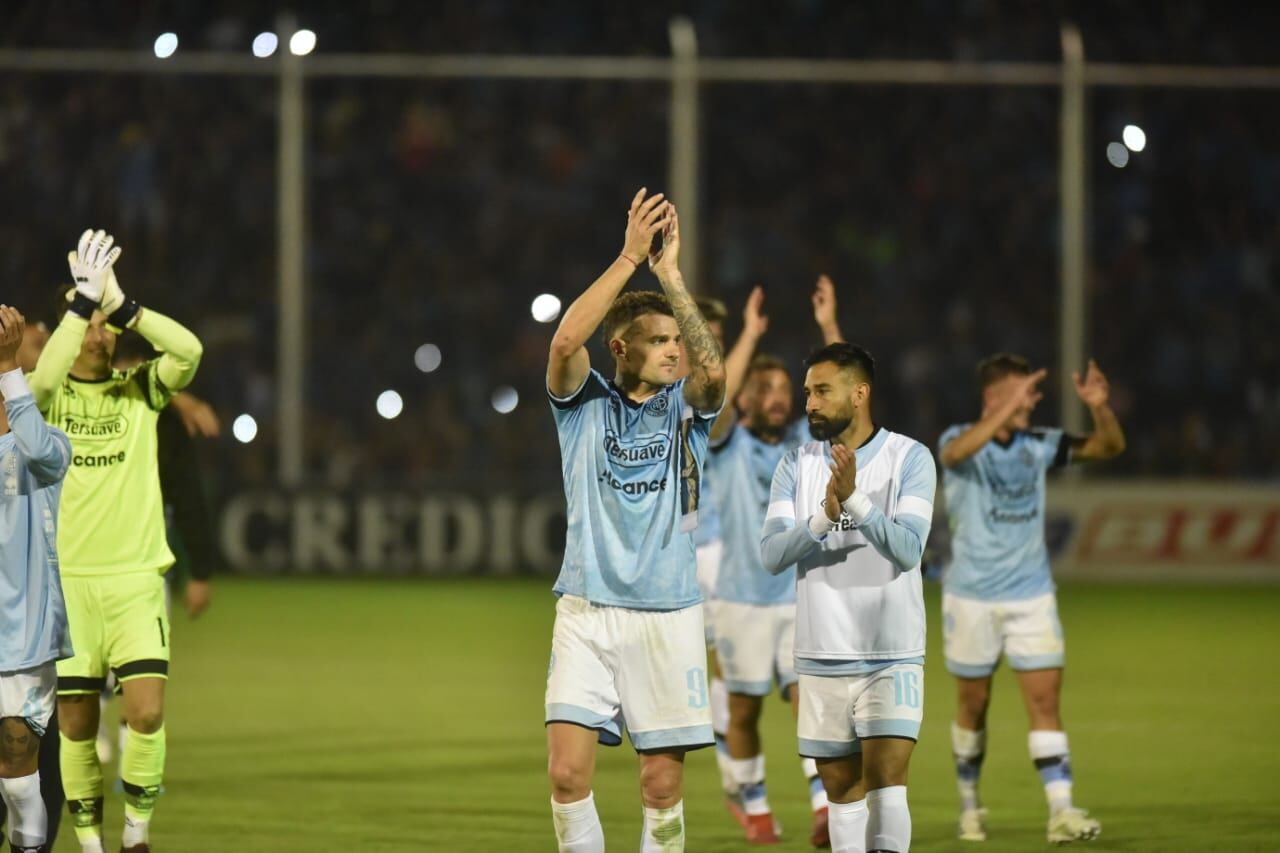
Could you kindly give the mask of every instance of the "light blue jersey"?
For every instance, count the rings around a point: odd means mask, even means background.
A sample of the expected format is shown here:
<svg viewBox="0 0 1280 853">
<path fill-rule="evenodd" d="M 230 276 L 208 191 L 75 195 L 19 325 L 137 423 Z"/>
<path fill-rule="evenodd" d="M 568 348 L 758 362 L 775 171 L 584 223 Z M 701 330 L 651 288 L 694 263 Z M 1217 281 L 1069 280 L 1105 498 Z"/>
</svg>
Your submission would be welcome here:
<svg viewBox="0 0 1280 853">
<path fill-rule="evenodd" d="M 712 447 L 707 467 L 709 475 L 721 486 L 717 494 L 721 516 L 723 549 L 714 597 L 719 600 L 765 606 L 795 602 L 795 572 L 793 566 L 776 575 L 765 569 L 761 559 L 759 543 L 769 502 L 771 485 L 776 468 L 789 451 L 808 439 L 807 422 L 800 421 L 790 426 L 778 444 L 767 443 L 740 424 L 736 424 L 722 441 Z"/>
<path fill-rule="evenodd" d="M 720 513 L 716 495 L 718 490 L 709 464 L 704 472 L 702 484 L 702 496 L 698 513 L 698 523 L 693 533 L 694 547 L 699 548 L 720 541 L 722 537 L 722 526 Z"/>
<path fill-rule="evenodd" d="M 953 595 L 987 601 L 1026 600 L 1054 591 L 1044 531 L 1047 469 L 1067 464 L 1070 445 L 1061 429 L 1035 429 L 1015 434 L 1007 446 L 991 440 L 970 458 L 952 468 L 944 468 L 944 491 L 950 524 L 952 557 L 944 577 L 944 588 Z M 949 427 L 939 439 L 939 450 L 970 427 L 966 424 Z"/>
<path fill-rule="evenodd" d="M 11 431 L 0 437 L 0 673 L 29 669 L 72 656 L 55 543 L 61 485 L 71 459 L 70 443 L 63 432 L 45 423 L 19 370 L 0 375 L 0 389 Z"/>
<path fill-rule="evenodd" d="M 714 413 L 699 414 L 683 399 L 684 379 L 666 387 L 641 404 L 633 401 L 593 369 L 581 387 L 567 398 L 550 397 L 561 450 L 568 520 L 565 554 L 555 592 L 583 597 L 595 604 L 650 610 L 676 610 L 701 602 L 696 580 L 693 531 L 701 504 L 701 475 Z"/>
</svg>

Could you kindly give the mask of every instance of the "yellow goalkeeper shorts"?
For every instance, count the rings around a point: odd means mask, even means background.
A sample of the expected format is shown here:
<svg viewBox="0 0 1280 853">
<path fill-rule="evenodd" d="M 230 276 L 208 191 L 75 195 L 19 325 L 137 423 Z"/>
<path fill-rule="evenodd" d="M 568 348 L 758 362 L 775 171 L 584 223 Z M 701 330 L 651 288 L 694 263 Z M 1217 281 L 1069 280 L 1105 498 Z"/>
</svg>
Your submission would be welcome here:
<svg viewBox="0 0 1280 853">
<path fill-rule="evenodd" d="M 104 689 L 108 670 L 122 683 L 140 677 L 167 677 L 169 657 L 169 624 L 163 575 L 146 572 L 105 576 L 63 577 L 62 584 L 74 654 L 72 658 L 57 662 L 59 694 L 95 693 Z"/>
</svg>

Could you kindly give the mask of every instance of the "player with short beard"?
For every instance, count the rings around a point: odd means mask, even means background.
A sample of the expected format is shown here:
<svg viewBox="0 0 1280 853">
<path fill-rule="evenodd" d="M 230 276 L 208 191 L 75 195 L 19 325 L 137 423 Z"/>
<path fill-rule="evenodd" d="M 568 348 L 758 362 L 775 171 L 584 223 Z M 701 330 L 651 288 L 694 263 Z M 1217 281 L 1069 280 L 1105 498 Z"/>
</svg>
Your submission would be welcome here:
<svg viewBox="0 0 1280 853">
<path fill-rule="evenodd" d="M 905 853 L 910 847 L 911 825 L 906 786 L 908 766 L 922 718 L 925 623 L 920 563 L 932 518 L 936 471 L 932 457 L 921 443 L 878 426 L 870 415 L 876 365 L 865 349 L 846 343 L 830 344 L 809 357 L 804 387 L 809 424 L 815 439 L 789 452 L 775 470 L 761 545 L 762 561 L 767 570 L 779 573 L 794 564 L 797 571 L 795 661 L 801 702 L 797 730 L 801 755 L 815 759 L 829 800 L 830 842 L 834 851 L 887 851 Z"/>
<path fill-rule="evenodd" d="M 780 840 L 767 793 L 759 722 L 766 698 L 775 686 L 794 711 L 799 708 L 794 662 L 795 570 L 770 574 L 761 563 L 759 540 L 770 498 L 770 483 L 778 462 L 790 450 L 810 438 L 806 420 L 793 418 L 792 384 L 785 362 L 755 352 L 770 323 L 763 311 L 764 291 L 756 286 L 746 301 L 741 335 L 726 357 L 726 396 L 735 401 L 735 408 L 721 413 L 712 430 L 707 474 L 723 488 L 717 493 L 723 537 L 723 554 L 710 608 L 719 626 L 716 634 L 717 662 L 727 684 L 724 739 L 717 732 L 717 750 L 728 770 L 726 806 L 741 825 L 750 844 L 773 844 Z M 829 845 L 827 799 L 813 759 L 801 760 L 813 814 L 809 843 L 821 847 Z M 823 274 L 813 294 L 814 316 L 827 344 L 843 340 L 837 322 L 834 284 Z"/>
</svg>

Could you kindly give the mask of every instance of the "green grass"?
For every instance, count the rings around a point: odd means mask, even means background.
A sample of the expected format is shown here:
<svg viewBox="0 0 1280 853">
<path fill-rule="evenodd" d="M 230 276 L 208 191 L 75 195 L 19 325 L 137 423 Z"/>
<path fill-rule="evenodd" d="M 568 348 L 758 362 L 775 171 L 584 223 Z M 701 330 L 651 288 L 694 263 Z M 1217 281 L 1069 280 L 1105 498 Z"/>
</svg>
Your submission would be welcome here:
<svg viewBox="0 0 1280 853">
<path fill-rule="evenodd" d="M 278 851 L 355 850 L 542 851 L 554 849 L 545 776 L 542 697 L 554 603 L 545 580 L 348 581 L 219 580 L 214 608 L 198 623 L 175 616 L 175 649 L 169 697 L 167 794 L 160 801 L 151 837 L 159 853 L 224 850 Z M 1059 593 L 1070 658 L 1063 711 L 1072 743 L 1077 801 L 1101 819 L 1105 829 L 1092 851 L 1280 850 L 1280 679 L 1280 589 L 1250 588 L 1071 586 Z M 998 675 L 983 784 L 991 841 L 965 846 L 954 840 L 955 794 L 947 731 L 954 697 L 941 660 L 936 588 L 931 588 L 925 724 L 913 763 L 910 789 L 916 850 L 1043 850 L 1045 811 L 1041 789 L 1026 752 L 1026 722 L 1015 687 L 1005 670 Z M 778 850 L 806 850 L 808 815 L 788 708 L 771 699 L 764 721 L 772 800 L 789 838 Z M 625 747 L 601 751 L 595 792 L 611 850 L 636 850 L 641 826 L 635 755 Z M 688 761 L 685 805 L 690 853 L 745 849 L 720 802 L 712 752 L 704 749 Z M 120 802 L 108 801 L 108 849 L 119 849 Z M 66 820 L 57 851 L 79 850 Z"/>
</svg>

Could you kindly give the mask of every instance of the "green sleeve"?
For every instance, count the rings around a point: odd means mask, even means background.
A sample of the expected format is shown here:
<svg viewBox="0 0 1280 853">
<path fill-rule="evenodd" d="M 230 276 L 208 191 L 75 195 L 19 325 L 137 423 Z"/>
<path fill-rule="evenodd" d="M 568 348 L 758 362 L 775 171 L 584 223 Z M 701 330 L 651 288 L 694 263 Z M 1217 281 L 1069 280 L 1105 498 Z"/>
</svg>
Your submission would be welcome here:
<svg viewBox="0 0 1280 853">
<path fill-rule="evenodd" d="M 67 376 L 80 351 L 84 337 L 89 325 L 88 321 L 68 310 L 48 341 L 39 358 L 35 369 L 27 379 L 39 410 L 46 411 L 55 393 Z"/>
<path fill-rule="evenodd" d="M 179 323 L 157 312 L 143 308 L 133 328 L 163 354 L 155 363 L 155 375 L 163 387 L 171 394 L 185 388 L 195 376 L 202 354 L 202 345 L 195 335 Z"/>
</svg>

